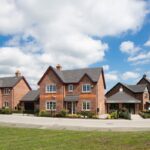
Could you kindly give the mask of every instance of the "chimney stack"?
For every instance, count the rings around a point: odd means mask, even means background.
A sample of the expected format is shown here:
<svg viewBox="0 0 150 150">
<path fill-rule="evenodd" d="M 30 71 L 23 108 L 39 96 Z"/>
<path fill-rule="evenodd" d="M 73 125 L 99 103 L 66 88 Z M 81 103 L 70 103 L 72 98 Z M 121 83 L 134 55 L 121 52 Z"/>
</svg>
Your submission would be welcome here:
<svg viewBox="0 0 150 150">
<path fill-rule="evenodd" d="M 15 73 L 16 77 L 20 77 L 21 75 L 21 73 L 18 69 Z"/>
<path fill-rule="evenodd" d="M 62 70 L 62 66 L 59 64 L 57 64 L 56 67 L 57 70 L 61 71 Z"/>
<path fill-rule="evenodd" d="M 145 73 L 143 76 L 143 78 L 146 78 L 147 77 Z"/>
</svg>

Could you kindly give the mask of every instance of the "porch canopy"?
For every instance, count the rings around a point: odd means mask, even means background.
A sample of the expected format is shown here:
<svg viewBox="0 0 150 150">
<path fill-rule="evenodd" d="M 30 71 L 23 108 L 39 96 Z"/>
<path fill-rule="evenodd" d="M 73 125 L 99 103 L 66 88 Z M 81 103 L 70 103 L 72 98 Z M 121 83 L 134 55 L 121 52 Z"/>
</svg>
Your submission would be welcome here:
<svg viewBox="0 0 150 150">
<path fill-rule="evenodd" d="M 21 102 L 35 102 L 39 100 L 39 90 L 31 90 L 33 91 L 29 91 L 21 100 Z"/>
<path fill-rule="evenodd" d="M 141 103 L 141 101 L 133 97 L 122 91 L 119 92 L 106 99 L 106 103 Z"/>
<path fill-rule="evenodd" d="M 64 101 L 67 102 L 75 102 L 79 100 L 79 96 L 77 95 L 69 95 L 65 96 L 65 97 Z"/>
</svg>

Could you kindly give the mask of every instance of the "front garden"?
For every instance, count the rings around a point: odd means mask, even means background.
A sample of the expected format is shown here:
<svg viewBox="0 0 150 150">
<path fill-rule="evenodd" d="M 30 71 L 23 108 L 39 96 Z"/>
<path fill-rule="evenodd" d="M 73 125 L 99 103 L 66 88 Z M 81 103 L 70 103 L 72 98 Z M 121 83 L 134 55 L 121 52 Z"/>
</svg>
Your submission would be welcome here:
<svg viewBox="0 0 150 150">
<path fill-rule="evenodd" d="M 21 128 L 16 128 L 0 127 L 0 150 L 57 150 L 55 149 L 62 150 L 149 150 L 150 148 L 150 133 L 149 131 L 143 132 L 109 132 L 87 131 L 76 131 L 58 130 L 60 131 L 54 130 L 33 129 Z"/>
</svg>

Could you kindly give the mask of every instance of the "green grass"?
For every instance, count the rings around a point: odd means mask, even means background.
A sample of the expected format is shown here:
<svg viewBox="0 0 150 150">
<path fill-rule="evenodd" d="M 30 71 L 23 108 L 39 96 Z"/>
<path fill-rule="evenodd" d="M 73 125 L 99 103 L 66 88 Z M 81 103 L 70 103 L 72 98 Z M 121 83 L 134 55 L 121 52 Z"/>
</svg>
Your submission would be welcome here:
<svg viewBox="0 0 150 150">
<path fill-rule="evenodd" d="M 94 131 L 90 132 L 82 131 L 69 131 L 63 130 L 57 131 L 53 130 L 31 129 L 18 128 L 0 127 L 0 150 L 58 150 L 111 150 L 150 150 L 150 132 L 100 132 Z"/>
</svg>

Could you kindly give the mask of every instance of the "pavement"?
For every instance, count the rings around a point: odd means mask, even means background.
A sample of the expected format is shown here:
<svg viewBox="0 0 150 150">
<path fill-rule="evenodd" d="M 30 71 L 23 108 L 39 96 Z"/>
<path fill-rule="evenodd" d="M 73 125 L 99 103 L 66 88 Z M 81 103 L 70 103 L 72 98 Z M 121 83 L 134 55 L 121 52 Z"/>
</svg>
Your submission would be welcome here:
<svg viewBox="0 0 150 150">
<path fill-rule="evenodd" d="M 29 128 L 51 129 L 62 130 L 82 130 L 89 131 L 93 130 L 106 131 L 150 131 L 150 119 L 141 119 L 125 120 L 121 119 L 113 120 L 91 119 L 76 119 L 60 118 L 40 117 L 30 116 L 24 115 L 0 115 L 0 126 L 22 127 Z"/>
</svg>

